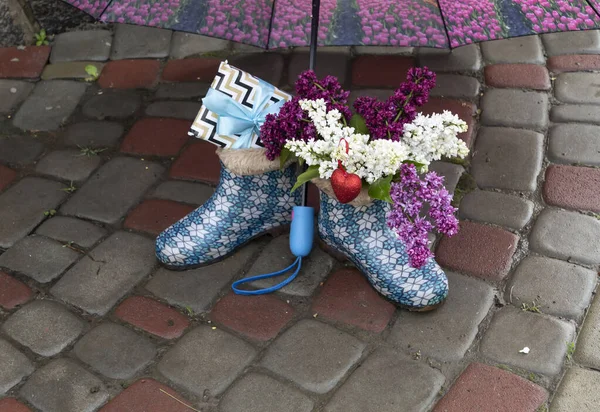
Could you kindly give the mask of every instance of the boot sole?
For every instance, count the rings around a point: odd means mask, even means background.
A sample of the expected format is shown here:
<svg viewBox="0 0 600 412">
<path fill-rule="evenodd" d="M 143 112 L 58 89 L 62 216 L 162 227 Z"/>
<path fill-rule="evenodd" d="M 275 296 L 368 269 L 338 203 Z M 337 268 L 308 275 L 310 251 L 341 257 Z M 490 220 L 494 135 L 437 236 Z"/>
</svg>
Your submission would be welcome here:
<svg viewBox="0 0 600 412">
<path fill-rule="evenodd" d="M 355 264 L 346 254 L 336 249 L 332 246 L 328 244 L 322 239 L 319 236 L 319 244 L 322 249 L 332 256 L 337 260 L 341 262 L 348 262 Z M 423 307 L 419 308 L 412 307 L 395 302 L 385 296 L 380 294 L 384 299 L 393 304 L 397 307 L 403 309 L 407 310 L 411 312 L 427 312 L 432 311 L 442 306 L 446 301 L 447 297 L 441 302 L 437 304 Z"/>
<path fill-rule="evenodd" d="M 183 267 L 179 266 L 174 266 L 164 263 L 159 260 L 160 265 L 168 270 L 180 272 L 196 269 L 218 263 L 230 257 L 242 247 L 255 240 L 267 235 L 269 235 L 275 238 L 289 232 L 290 225 L 287 224 L 268 230 L 253 237 L 241 244 L 236 247 L 228 253 L 213 260 L 198 264 Z"/>
</svg>

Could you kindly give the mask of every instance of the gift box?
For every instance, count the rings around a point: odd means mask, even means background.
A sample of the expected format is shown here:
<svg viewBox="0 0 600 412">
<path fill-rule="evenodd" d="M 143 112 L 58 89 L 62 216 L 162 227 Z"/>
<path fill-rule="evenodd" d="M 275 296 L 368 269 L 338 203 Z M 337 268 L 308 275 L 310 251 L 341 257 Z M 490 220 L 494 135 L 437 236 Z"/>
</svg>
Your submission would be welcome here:
<svg viewBox="0 0 600 412">
<path fill-rule="evenodd" d="M 190 135 L 207 141 L 223 148 L 258 148 L 263 147 L 259 138 L 260 127 L 268 114 L 277 114 L 284 103 L 291 99 L 290 95 L 262 80 L 228 64 L 225 60 L 220 65 L 219 69 L 203 102 L 202 106 L 188 133 Z"/>
</svg>

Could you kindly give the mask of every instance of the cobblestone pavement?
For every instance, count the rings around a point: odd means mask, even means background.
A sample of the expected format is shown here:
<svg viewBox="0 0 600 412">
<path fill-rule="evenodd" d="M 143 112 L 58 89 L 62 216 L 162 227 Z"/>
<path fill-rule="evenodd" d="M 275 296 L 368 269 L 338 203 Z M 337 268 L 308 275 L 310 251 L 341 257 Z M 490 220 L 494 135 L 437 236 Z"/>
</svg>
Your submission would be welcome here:
<svg viewBox="0 0 600 412">
<path fill-rule="evenodd" d="M 434 165 L 460 199 L 460 235 L 437 242 L 438 261 L 448 270 L 451 292 L 446 305 L 431 313 L 419 314 L 398 310 L 375 294 L 361 274 L 316 247 L 301 278 L 273 296 L 243 297 L 229 293 L 232 280 L 282 266 L 290 259 L 285 236 L 259 239 L 221 263 L 187 272 L 171 272 L 158 267 L 153 251 L 154 235 L 204 202 L 212 193 L 219 171 L 214 146 L 185 136 L 221 58 L 283 88 L 308 64 L 306 49 L 269 54 L 217 40 L 153 29 L 118 26 L 114 34 L 108 31 L 70 32 L 55 37 L 52 47 L 0 48 L 0 398 L 0 412 L 165 411 L 205 411 L 238 412 L 363 411 L 597 411 L 600 407 L 600 300 L 592 303 L 600 260 L 600 73 L 600 33 L 595 31 L 523 38 L 460 48 L 450 55 L 441 51 L 376 48 L 330 48 L 319 57 L 319 72 L 336 75 L 358 95 L 368 93 L 386 97 L 412 64 L 428 65 L 439 73 L 439 83 L 426 111 L 453 110 L 471 125 L 464 138 L 474 150 L 469 162 L 461 165 L 440 162 Z M 86 81 L 85 65 L 94 64 L 101 73 L 96 81 Z"/>
</svg>

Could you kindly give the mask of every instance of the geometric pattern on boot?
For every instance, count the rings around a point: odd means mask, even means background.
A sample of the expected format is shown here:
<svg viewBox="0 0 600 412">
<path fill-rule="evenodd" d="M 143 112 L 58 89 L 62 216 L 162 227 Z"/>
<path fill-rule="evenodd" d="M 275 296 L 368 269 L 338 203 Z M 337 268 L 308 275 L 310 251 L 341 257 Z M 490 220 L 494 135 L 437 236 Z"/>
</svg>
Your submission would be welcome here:
<svg viewBox="0 0 600 412">
<path fill-rule="evenodd" d="M 238 175 L 227 169 L 222 161 L 220 180 L 213 196 L 204 204 L 168 228 L 156 238 L 156 255 L 159 261 L 169 268 L 177 270 L 190 269 L 222 259 L 247 242 L 276 227 L 289 224 L 293 207 L 300 204 L 301 190 L 290 194 L 295 178 L 295 169 L 292 165 L 283 170 L 276 170 L 250 175 Z"/>
<path fill-rule="evenodd" d="M 320 190 L 321 205 L 318 220 L 318 229 L 320 237 L 326 244 L 340 252 L 352 262 L 366 276 L 373 287 L 382 295 L 397 305 L 413 311 L 425 311 L 433 309 L 445 301 L 448 294 L 448 283 L 446 275 L 432 257 L 419 269 L 411 267 L 405 245 L 387 225 L 386 220 L 391 206 L 386 202 L 376 200 L 364 205 L 342 204 L 334 197 Z"/>
</svg>

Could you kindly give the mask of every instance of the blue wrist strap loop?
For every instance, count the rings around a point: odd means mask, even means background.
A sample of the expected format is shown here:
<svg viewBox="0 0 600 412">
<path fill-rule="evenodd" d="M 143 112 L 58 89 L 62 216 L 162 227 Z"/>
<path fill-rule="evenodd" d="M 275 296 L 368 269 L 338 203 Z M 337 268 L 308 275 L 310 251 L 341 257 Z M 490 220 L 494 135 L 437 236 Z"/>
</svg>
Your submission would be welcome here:
<svg viewBox="0 0 600 412">
<path fill-rule="evenodd" d="M 297 277 L 302 265 L 302 257 L 298 256 L 294 262 L 288 267 L 279 271 L 242 279 L 237 281 L 232 284 L 232 288 L 235 293 L 241 295 L 258 295 L 267 294 L 280 289 L 290 283 Z M 270 278 L 279 276 L 293 269 L 296 265 L 297 267 L 293 273 L 286 279 L 280 283 L 271 287 L 257 290 L 244 290 L 237 287 L 240 285 L 262 279 Z"/>
</svg>

